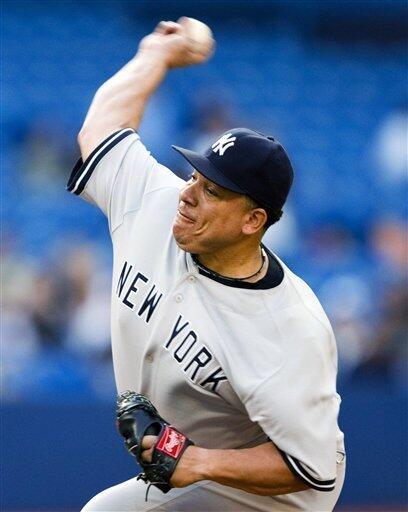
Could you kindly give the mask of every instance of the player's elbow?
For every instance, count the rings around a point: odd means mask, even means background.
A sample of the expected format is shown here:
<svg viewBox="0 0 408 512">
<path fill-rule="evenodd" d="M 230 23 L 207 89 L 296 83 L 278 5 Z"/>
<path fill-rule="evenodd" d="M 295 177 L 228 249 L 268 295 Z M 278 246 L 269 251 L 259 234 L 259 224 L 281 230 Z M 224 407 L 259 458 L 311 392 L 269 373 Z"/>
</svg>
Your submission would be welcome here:
<svg viewBox="0 0 408 512">
<path fill-rule="evenodd" d="M 77 136 L 77 140 L 80 150 L 83 161 L 85 161 L 94 150 L 110 135 L 116 130 L 98 126 L 91 126 L 84 124 Z"/>
<path fill-rule="evenodd" d="M 86 130 L 85 126 L 82 126 L 82 127 L 77 135 L 77 141 L 80 147 L 84 144 L 87 138 L 89 138 L 89 134 L 87 128 Z"/>
<path fill-rule="evenodd" d="M 78 134 L 77 139 L 80 149 L 83 162 L 87 159 L 92 152 L 110 136 L 114 133 L 128 126 L 124 124 L 119 124 L 93 123 L 85 122 Z"/>
<path fill-rule="evenodd" d="M 83 126 L 79 132 L 77 136 L 77 140 L 81 153 L 82 158 L 85 162 L 85 160 L 92 150 L 92 144 L 93 144 L 91 135 L 89 130 L 84 126 Z"/>
</svg>

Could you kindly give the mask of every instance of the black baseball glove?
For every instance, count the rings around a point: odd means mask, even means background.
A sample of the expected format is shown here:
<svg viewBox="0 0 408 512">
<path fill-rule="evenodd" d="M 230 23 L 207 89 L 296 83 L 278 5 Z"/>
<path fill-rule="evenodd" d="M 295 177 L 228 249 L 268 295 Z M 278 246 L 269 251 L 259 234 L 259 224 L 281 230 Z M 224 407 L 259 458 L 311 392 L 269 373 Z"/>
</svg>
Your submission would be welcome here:
<svg viewBox="0 0 408 512">
<path fill-rule="evenodd" d="M 143 470 L 137 478 L 156 486 L 166 494 L 171 488 L 170 480 L 180 459 L 186 448 L 194 443 L 163 419 L 147 397 L 132 391 L 126 391 L 117 398 L 117 425 L 119 432 L 124 438 L 127 449 L 136 460 Z M 158 437 L 152 455 L 152 462 L 148 463 L 142 460 L 142 438 L 147 435 L 153 435 Z"/>
</svg>

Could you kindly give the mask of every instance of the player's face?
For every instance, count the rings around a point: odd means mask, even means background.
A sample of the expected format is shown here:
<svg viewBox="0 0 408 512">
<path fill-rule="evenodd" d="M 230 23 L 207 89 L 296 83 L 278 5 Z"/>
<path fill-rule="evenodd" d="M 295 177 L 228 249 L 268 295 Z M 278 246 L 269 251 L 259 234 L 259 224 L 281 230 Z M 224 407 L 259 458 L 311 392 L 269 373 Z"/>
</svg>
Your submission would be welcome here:
<svg viewBox="0 0 408 512">
<path fill-rule="evenodd" d="M 178 209 L 173 225 L 173 234 L 179 247 L 188 252 L 196 254 L 212 253 L 241 242 L 245 237 L 244 228 L 248 219 L 249 209 L 245 196 L 235 193 L 215 184 L 196 171 L 195 171 L 180 193 Z"/>
</svg>

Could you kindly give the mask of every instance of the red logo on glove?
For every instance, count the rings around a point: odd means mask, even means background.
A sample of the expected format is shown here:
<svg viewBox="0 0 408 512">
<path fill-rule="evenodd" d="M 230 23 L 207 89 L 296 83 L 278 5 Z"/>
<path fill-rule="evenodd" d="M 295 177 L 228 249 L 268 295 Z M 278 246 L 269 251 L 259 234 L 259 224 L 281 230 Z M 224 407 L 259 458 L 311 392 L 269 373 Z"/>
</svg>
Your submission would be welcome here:
<svg viewBox="0 0 408 512">
<path fill-rule="evenodd" d="M 155 448 L 170 456 L 177 459 L 185 443 L 186 437 L 182 434 L 171 427 L 166 426 L 164 432 Z"/>
</svg>

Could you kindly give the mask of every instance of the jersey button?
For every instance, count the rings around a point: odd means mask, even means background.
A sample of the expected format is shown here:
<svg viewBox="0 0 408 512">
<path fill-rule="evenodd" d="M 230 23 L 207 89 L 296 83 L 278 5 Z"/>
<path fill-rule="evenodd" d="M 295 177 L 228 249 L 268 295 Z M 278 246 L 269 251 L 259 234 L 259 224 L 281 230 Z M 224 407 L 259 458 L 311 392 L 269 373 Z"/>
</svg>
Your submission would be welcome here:
<svg viewBox="0 0 408 512">
<path fill-rule="evenodd" d="M 153 361 L 153 355 L 151 354 L 147 354 L 146 356 L 146 360 L 148 363 L 152 363 Z"/>
<path fill-rule="evenodd" d="M 196 282 L 196 277 L 192 275 L 189 275 L 187 279 L 189 283 L 193 284 L 194 283 Z"/>
<path fill-rule="evenodd" d="M 336 460 L 337 464 L 339 464 L 343 462 L 345 457 L 345 454 L 341 452 L 337 452 L 337 455 Z"/>
<path fill-rule="evenodd" d="M 178 303 L 182 302 L 183 299 L 183 295 L 181 294 L 177 294 L 175 297 L 175 301 Z"/>
</svg>

